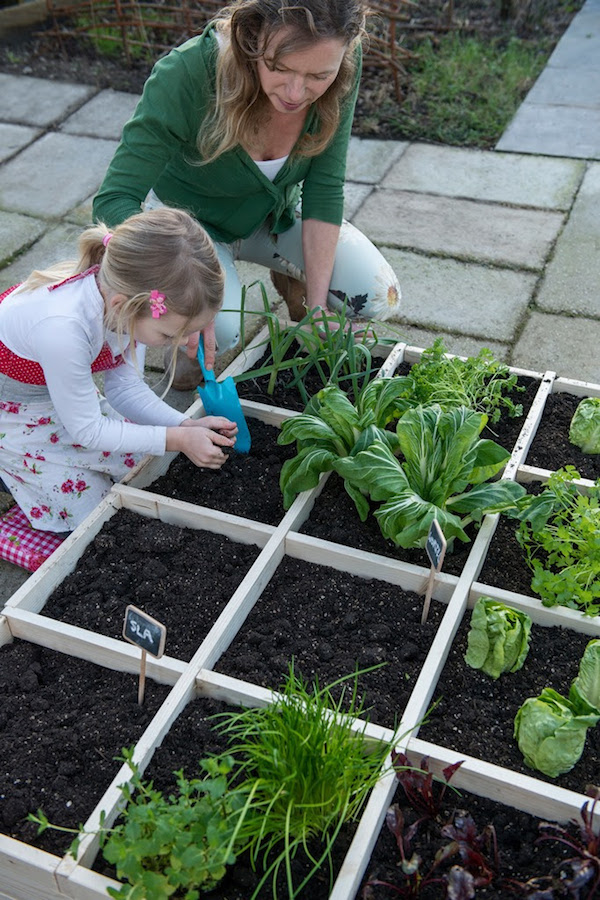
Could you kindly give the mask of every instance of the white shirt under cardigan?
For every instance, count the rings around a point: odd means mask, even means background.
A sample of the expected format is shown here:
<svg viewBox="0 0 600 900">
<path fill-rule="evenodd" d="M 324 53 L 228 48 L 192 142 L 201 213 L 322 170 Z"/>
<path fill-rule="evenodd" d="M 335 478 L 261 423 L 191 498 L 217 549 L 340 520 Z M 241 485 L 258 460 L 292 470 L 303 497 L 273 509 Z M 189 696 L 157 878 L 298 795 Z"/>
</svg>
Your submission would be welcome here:
<svg viewBox="0 0 600 900">
<path fill-rule="evenodd" d="M 75 443 L 90 449 L 105 451 L 163 455 L 166 448 L 166 427 L 179 425 L 186 417 L 159 398 L 143 380 L 132 362 L 128 343 L 124 349 L 125 364 L 104 372 L 104 388 L 106 399 L 115 410 L 132 422 L 125 422 L 103 415 L 90 369 L 104 343 L 108 343 L 115 357 L 121 352 L 118 336 L 104 327 L 104 301 L 92 274 L 81 279 L 64 284 L 50 292 L 46 285 L 30 291 L 18 289 L 6 297 L 0 305 L 0 340 L 18 356 L 38 362 L 43 367 L 50 399 L 62 424 Z M 40 401 L 47 388 L 27 385 L 5 378 L 0 391 L 0 399 L 27 402 L 28 395 Z M 145 346 L 137 344 L 136 350 L 139 372 L 143 371 Z M 18 397 L 9 395 L 17 391 Z"/>
</svg>

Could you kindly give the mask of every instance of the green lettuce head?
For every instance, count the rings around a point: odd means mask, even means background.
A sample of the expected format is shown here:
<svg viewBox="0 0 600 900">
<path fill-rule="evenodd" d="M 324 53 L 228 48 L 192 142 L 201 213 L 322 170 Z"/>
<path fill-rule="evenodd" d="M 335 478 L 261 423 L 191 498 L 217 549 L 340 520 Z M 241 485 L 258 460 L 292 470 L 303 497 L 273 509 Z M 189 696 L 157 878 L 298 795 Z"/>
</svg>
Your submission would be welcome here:
<svg viewBox="0 0 600 900">
<path fill-rule="evenodd" d="M 584 453 L 595 454 L 600 454 L 600 397 L 584 398 L 579 404 L 571 420 L 569 435 L 569 439 L 572 444 L 581 448 Z"/>
<path fill-rule="evenodd" d="M 481 670 L 496 680 L 503 672 L 515 672 L 521 668 L 528 653 L 531 628 L 531 620 L 528 615 L 487 597 L 480 597 L 476 603 L 472 613 L 470 630 L 468 636 L 468 647 L 465 660 L 469 666 Z"/>
<path fill-rule="evenodd" d="M 545 687 L 538 697 L 527 699 L 516 714 L 514 725 L 514 734 L 526 765 L 550 777 L 555 778 L 571 770 L 581 757 L 584 747 L 587 728 L 595 726 L 600 719 L 600 712 L 596 714 L 578 715 L 571 701 L 550 688 Z"/>
</svg>

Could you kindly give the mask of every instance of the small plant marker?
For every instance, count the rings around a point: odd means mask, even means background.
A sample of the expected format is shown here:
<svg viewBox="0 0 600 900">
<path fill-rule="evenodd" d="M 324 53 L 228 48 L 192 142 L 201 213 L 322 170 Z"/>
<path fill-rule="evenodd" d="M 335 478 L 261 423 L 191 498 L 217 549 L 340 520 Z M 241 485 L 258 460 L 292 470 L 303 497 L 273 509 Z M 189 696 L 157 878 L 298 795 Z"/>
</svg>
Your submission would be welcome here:
<svg viewBox="0 0 600 900">
<path fill-rule="evenodd" d="M 446 550 L 447 542 L 437 520 L 435 518 L 431 524 L 426 543 L 426 549 L 431 565 L 427 588 L 423 607 L 421 625 L 427 621 L 435 574 L 441 570 Z"/>
<path fill-rule="evenodd" d="M 138 704 L 143 705 L 145 688 L 146 658 L 148 652 L 157 658 L 163 656 L 166 637 L 166 626 L 131 604 L 126 609 L 122 635 L 126 641 L 138 645 L 141 649 L 140 676 L 138 694 Z"/>
</svg>

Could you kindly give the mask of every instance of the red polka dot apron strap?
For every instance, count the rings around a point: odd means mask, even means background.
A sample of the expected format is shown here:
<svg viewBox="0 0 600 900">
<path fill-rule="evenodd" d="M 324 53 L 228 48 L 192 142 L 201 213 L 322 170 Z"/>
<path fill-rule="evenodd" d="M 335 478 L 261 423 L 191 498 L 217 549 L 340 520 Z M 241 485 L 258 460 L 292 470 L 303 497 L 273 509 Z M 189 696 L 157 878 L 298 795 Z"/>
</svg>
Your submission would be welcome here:
<svg viewBox="0 0 600 900">
<path fill-rule="evenodd" d="M 46 384 L 45 376 L 42 368 L 37 362 L 20 357 L 0 342 L 0 372 L 13 380 L 27 384 L 42 386 Z M 91 365 L 91 372 L 96 373 L 113 369 L 125 362 L 121 354 L 114 357 L 109 345 L 105 342 L 96 358 Z M 100 266 L 96 265 L 87 270 L 48 287 L 49 292 L 63 285 L 97 273 Z M 20 285 L 16 284 L 0 294 L 0 303 Z"/>
</svg>

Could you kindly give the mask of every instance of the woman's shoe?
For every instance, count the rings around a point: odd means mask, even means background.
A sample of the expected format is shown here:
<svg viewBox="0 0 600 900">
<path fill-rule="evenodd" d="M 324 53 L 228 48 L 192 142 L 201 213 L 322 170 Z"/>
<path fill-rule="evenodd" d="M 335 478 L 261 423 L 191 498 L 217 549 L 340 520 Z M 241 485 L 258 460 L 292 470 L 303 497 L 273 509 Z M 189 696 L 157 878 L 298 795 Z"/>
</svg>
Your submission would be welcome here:
<svg viewBox="0 0 600 900">
<path fill-rule="evenodd" d="M 285 301 L 288 308 L 290 319 L 297 322 L 302 320 L 306 316 L 307 312 L 305 305 L 305 301 L 306 287 L 305 283 L 277 271 L 271 270 L 270 272 L 272 283 L 279 294 Z"/>
</svg>

